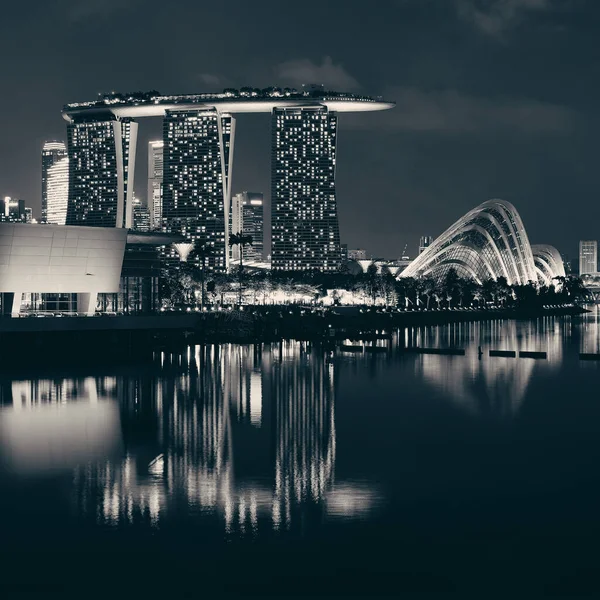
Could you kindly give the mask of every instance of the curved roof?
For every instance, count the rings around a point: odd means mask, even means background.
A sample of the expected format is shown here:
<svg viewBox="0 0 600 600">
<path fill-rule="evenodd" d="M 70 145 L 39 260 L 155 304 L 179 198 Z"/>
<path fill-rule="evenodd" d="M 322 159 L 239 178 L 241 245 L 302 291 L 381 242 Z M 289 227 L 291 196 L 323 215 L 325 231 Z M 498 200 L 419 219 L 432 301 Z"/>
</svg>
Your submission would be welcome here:
<svg viewBox="0 0 600 600">
<path fill-rule="evenodd" d="M 538 273 L 529 241 L 522 221 L 516 209 L 511 203 L 501 200 L 491 200 L 481 204 L 469 212 L 450 227 L 440 236 L 401 273 L 400 277 L 418 276 L 431 274 L 435 277 L 443 277 L 448 270 L 454 268 L 462 277 L 471 278 L 480 283 L 487 279 L 496 279 L 501 276 L 506 278 L 509 285 L 525 284 L 529 281 L 537 281 Z"/>
<path fill-rule="evenodd" d="M 70 121 L 75 117 L 93 117 L 108 113 L 120 118 L 128 117 L 132 118 L 164 116 L 166 110 L 207 110 L 216 108 L 223 113 L 270 113 L 274 108 L 287 107 L 292 108 L 296 107 L 327 106 L 329 110 L 340 112 L 357 112 L 386 110 L 394 107 L 395 103 L 372 97 L 338 92 L 282 90 L 278 88 L 270 88 L 266 90 L 252 90 L 248 91 L 226 90 L 221 93 L 210 93 L 186 95 L 162 95 L 156 92 L 105 95 L 94 101 L 67 104 L 62 110 L 64 120 Z"/>
<path fill-rule="evenodd" d="M 566 275 L 562 258 L 557 249 L 550 245 L 540 245 L 531 245 L 536 270 L 539 280 L 546 285 L 550 285 L 555 277 L 565 277 Z"/>
</svg>

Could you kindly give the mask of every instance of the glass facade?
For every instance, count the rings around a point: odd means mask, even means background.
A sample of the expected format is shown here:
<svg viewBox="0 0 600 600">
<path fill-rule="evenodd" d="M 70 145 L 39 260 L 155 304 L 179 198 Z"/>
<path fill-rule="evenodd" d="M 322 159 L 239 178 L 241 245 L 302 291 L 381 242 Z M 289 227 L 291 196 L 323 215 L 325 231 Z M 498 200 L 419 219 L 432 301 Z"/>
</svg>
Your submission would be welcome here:
<svg viewBox="0 0 600 600">
<path fill-rule="evenodd" d="M 598 272 L 597 243 L 596 239 L 592 241 L 580 241 L 579 248 L 579 274 L 581 275 L 594 273 Z"/>
<path fill-rule="evenodd" d="M 119 121 L 109 115 L 100 120 L 70 123 L 67 128 L 69 163 L 69 188 L 66 224 L 105 227 L 131 227 L 132 217 L 133 179 L 137 130 L 137 124 L 129 120 Z"/>
<path fill-rule="evenodd" d="M 41 210 L 41 223 L 52 222 L 47 220 L 48 214 L 49 202 L 59 202 L 66 207 L 68 188 L 68 169 L 67 150 L 64 142 L 46 142 L 43 147 L 42 152 L 42 187 Z M 53 168 L 56 163 L 61 163 L 61 167 L 57 170 Z M 58 177 L 60 184 L 52 181 L 53 177 Z M 66 185 L 64 181 L 65 165 L 67 178 Z M 50 194 L 53 198 L 49 198 Z"/>
<path fill-rule="evenodd" d="M 233 139 L 233 128 L 231 116 L 219 114 L 216 110 L 202 111 L 167 111 L 164 121 L 163 135 L 164 149 L 163 200 L 162 213 L 163 231 L 180 234 L 192 243 L 199 241 L 210 248 L 206 263 L 209 270 L 222 271 L 227 269 L 228 257 L 226 222 L 228 224 L 229 202 L 227 186 Z M 225 150 L 227 138 L 229 142 L 229 151 Z"/>
<path fill-rule="evenodd" d="M 159 284 L 160 266 L 160 260 L 156 248 L 149 246 L 126 246 L 118 293 L 104 293 L 98 294 L 98 302 L 96 310 L 100 312 L 118 312 L 126 314 L 135 314 L 157 312 L 160 308 Z"/>
<path fill-rule="evenodd" d="M 504 276 L 509 284 L 526 284 L 530 281 L 537 281 L 538 277 L 530 244 L 521 218 L 513 205 L 500 199 L 483 203 L 461 218 L 421 253 L 402 273 L 402 277 L 426 275 L 430 274 L 437 278 L 443 277 L 451 269 L 455 269 L 462 277 L 471 278 L 480 283 L 487 279 L 496 279 Z"/>
<path fill-rule="evenodd" d="M 564 277 L 566 274 L 564 263 L 562 257 L 555 247 L 548 245 L 531 245 L 535 265 L 539 280 L 546 285 L 556 284 L 555 277 Z"/>
<path fill-rule="evenodd" d="M 242 233 L 252 236 L 253 243 L 243 248 L 243 256 L 244 260 L 253 261 L 262 261 L 264 248 L 264 203 L 263 194 L 259 193 L 245 191 L 237 194 L 232 198 L 231 223 L 230 233 Z M 234 246 L 232 249 L 232 260 L 239 260 L 241 250 L 239 246 Z"/>
<path fill-rule="evenodd" d="M 335 184 L 337 124 L 337 115 L 323 106 L 307 108 L 274 108 L 272 116 L 272 269 L 280 271 L 337 271 L 341 265 L 341 255 Z"/>
<path fill-rule="evenodd" d="M 50 293 L 26 293 L 22 295 L 21 308 L 21 312 L 28 312 L 73 313 L 77 313 L 77 294 L 73 293 L 54 294 Z"/>
<path fill-rule="evenodd" d="M 150 225 L 151 229 L 162 229 L 162 223 L 163 167 L 163 140 L 159 141 L 150 141 L 148 145 L 148 206 L 150 213 Z"/>
<path fill-rule="evenodd" d="M 133 224 L 132 228 L 137 231 L 148 232 L 151 228 L 151 224 L 150 213 L 147 207 L 138 199 L 134 199 L 133 206 Z"/>
<path fill-rule="evenodd" d="M 50 224 L 62 225 L 66 224 L 68 200 L 69 178 L 69 160 L 66 156 L 56 161 L 47 171 L 46 182 L 46 203 L 47 209 L 43 213 L 46 222 Z"/>
</svg>

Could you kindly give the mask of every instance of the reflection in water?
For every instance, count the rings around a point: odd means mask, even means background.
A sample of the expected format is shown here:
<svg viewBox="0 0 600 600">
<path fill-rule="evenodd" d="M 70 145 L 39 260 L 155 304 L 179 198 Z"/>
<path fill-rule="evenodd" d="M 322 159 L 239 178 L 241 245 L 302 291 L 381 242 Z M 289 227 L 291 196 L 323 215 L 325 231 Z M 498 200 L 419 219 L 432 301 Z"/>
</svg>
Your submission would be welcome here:
<svg viewBox="0 0 600 600">
<path fill-rule="evenodd" d="M 120 428 L 118 404 L 111 398 L 112 382 L 109 378 L 102 380 L 88 378 L 81 380 L 60 380 L 15 381 L 2 389 L 2 403 L 4 407 L 0 415 L 0 451 L 10 469 L 22 473 L 57 471 L 74 468 L 79 464 L 102 454 L 110 456 L 120 450 Z"/>
<path fill-rule="evenodd" d="M 225 345 L 192 347 L 184 354 L 159 355 L 156 375 L 56 381 L 14 381 L 1 386 L 3 409 L 0 414 L 1 448 L 13 472 L 67 468 L 72 469 L 75 512 L 104 525 L 142 524 L 159 527 L 164 520 L 200 515 L 218 517 L 227 532 L 253 533 L 259 526 L 277 530 L 301 526 L 303 513 L 311 506 L 337 517 L 364 517 L 377 505 L 378 495 L 367 483 L 335 482 L 335 366 L 326 353 L 295 341 L 262 347 Z"/>
<path fill-rule="evenodd" d="M 423 400 L 422 381 L 437 391 L 436 395 L 475 415 L 508 416 L 517 413 L 535 374 L 547 374 L 598 343 L 598 313 L 579 319 L 542 319 L 532 322 L 493 321 L 407 329 L 397 333 L 389 352 L 349 355 L 329 352 L 306 343 L 294 342 L 260 346 L 195 346 L 180 354 L 160 354 L 152 373 L 72 379 L 18 381 L 0 380 L 0 458 L 10 473 L 28 476 L 68 474 L 75 513 L 99 525 L 159 527 L 196 518 L 209 519 L 230 535 L 254 535 L 261 531 L 297 530 L 327 518 L 369 518 L 381 507 L 382 494 L 363 478 L 336 480 L 337 453 L 336 410 L 339 379 L 365 383 L 369 375 L 385 375 L 395 388 L 414 384 Z M 465 356 L 418 355 L 401 352 L 404 346 L 465 348 Z M 489 349 L 547 351 L 547 360 L 489 357 Z M 361 422 L 353 423 L 353 438 L 361 438 Z M 587 363 L 584 368 L 598 368 L 598 363 Z M 343 457 L 352 454 L 345 443 Z"/>
<path fill-rule="evenodd" d="M 600 354 L 600 304 L 586 307 L 591 311 L 587 318 L 584 318 L 580 327 L 576 327 L 575 331 L 581 335 L 580 344 L 580 352 L 585 353 Z"/>
<path fill-rule="evenodd" d="M 428 382 L 444 392 L 458 405 L 474 414 L 512 415 L 517 412 L 525 396 L 529 382 L 535 369 L 556 370 L 563 358 L 564 321 L 550 317 L 523 323 L 503 320 L 466 323 L 456 323 L 438 327 L 409 328 L 404 333 L 406 345 L 439 348 L 470 348 L 464 356 L 419 355 L 416 359 L 415 372 Z M 489 357 L 489 350 L 509 350 L 517 352 L 528 351 L 547 352 L 547 359 L 540 361 L 525 358 Z"/>
</svg>

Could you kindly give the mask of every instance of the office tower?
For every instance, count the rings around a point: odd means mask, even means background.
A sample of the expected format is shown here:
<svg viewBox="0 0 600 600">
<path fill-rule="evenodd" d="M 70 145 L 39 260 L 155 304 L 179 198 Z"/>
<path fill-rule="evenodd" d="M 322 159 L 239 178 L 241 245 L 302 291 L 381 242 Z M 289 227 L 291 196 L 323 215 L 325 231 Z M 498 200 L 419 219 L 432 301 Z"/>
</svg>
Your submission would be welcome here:
<svg viewBox="0 0 600 600">
<path fill-rule="evenodd" d="M 198 242 L 209 249 L 206 256 L 206 266 L 211 270 L 225 271 L 229 263 L 228 234 L 230 195 L 228 186 L 233 149 L 234 126 L 230 115 L 222 115 L 216 110 L 193 110 L 167 111 L 163 123 L 163 158 L 164 162 L 162 219 L 164 231 L 181 234 L 191 243 Z"/>
<path fill-rule="evenodd" d="M 263 261 L 264 239 L 264 207 L 263 194 L 245 191 L 232 197 L 231 226 L 230 233 L 241 233 L 252 236 L 252 244 L 243 248 L 243 256 L 244 260 L 256 261 Z M 232 247 L 232 260 L 239 261 L 240 255 L 240 247 L 236 245 Z"/>
<path fill-rule="evenodd" d="M 137 132 L 137 124 L 130 119 L 120 119 L 106 115 L 96 119 L 71 121 L 67 128 L 69 164 L 69 195 L 66 224 L 105 227 L 132 227 L 132 208 Z"/>
<path fill-rule="evenodd" d="M 159 141 L 150 141 L 148 145 L 148 208 L 150 212 L 150 224 L 152 229 L 162 229 L 162 198 L 163 176 L 163 140 Z"/>
<path fill-rule="evenodd" d="M 302 108 L 296 107 L 275 107 L 272 114 L 272 269 L 280 271 L 316 270 L 329 272 L 338 270 L 341 265 L 340 244 L 335 185 L 337 115 L 324 106 Z"/>
<path fill-rule="evenodd" d="M 362 249 L 349 249 L 348 252 L 348 259 L 353 260 L 366 260 L 367 258 L 367 254 L 366 250 Z"/>
<path fill-rule="evenodd" d="M 25 221 L 25 204 L 24 200 L 16 199 L 6 196 L 4 199 L 4 204 L 1 221 L 6 222 L 12 222 L 16 223 Z"/>
<path fill-rule="evenodd" d="M 133 229 L 139 231 L 150 231 L 151 224 L 150 217 L 150 213 L 147 206 L 144 205 L 141 200 L 140 200 L 134 196 L 133 203 Z"/>
<path fill-rule="evenodd" d="M 589 274 L 597 272 L 597 241 L 580 241 L 579 248 L 579 274 L 582 275 Z"/>
<path fill-rule="evenodd" d="M 561 253 L 561 257 L 564 265 L 565 272 L 567 276 L 573 274 L 574 271 L 572 263 L 568 255 L 564 253 Z"/>
<path fill-rule="evenodd" d="M 58 225 L 65 225 L 67 214 L 69 182 L 69 158 L 65 156 L 55 162 L 46 172 L 46 187 L 45 191 L 46 203 L 45 222 Z"/>
<path fill-rule="evenodd" d="M 23 219 L 25 223 L 29 223 L 29 224 L 33 223 L 33 212 L 31 208 L 30 207 L 26 207 L 25 206 Z"/>
<path fill-rule="evenodd" d="M 431 236 L 423 236 L 420 238 L 419 249 L 419 254 L 420 254 L 425 251 L 426 248 L 430 246 L 433 242 L 433 237 Z"/>
<path fill-rule="evenodd" d="M 42 187 L 41 210 L 41 216 L 40 223 L 47 223 L 48 202 L 49 202 L 48 196 L 49 174 L 51 168 L 58 162 L 63 161 L 67 158 L 67 150 L 65 144 L 62 142 L 51 141 L 44 144 L 42 151 Z"/>
</svg>

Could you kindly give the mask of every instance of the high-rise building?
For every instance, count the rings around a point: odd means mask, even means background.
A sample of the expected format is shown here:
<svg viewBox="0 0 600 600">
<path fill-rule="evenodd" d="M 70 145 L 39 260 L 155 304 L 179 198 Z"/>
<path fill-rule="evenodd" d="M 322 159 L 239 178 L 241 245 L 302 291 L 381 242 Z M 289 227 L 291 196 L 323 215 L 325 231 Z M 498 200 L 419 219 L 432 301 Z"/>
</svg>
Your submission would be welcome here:
<svg viewBox="0 0 600 600">
<path fill-rule="evenodd" d="M 231 224 L 231 228 L 230 233 L 241 233 L 252 236 L 252 244 L 243 248 L 243 256 L 244 260 L 256 261 L 263 261 L 264 241 L 264 208 L 263 193 L 258 193 L 245 191 L 232 197 Z M 239 261 L 240 255 L 240 247 L 236 245 L 232 247 L 232 260 Z"/>
<path fill-rule="evenodd" d="M 66 224 L 106 227 L 132 227 L 133 203 L 134 168 L 137 138 L 137 124 L 128 118 L 120 119 L 111 115 L 105 115 L 97 118 L 71 121 L 67 128 L 69 164 L 69 195 Z"/>
<path fill-rule="evenodd" d="M 134 196 L 133 203 L 133 229 L 139 231 L 150 231 L 151 226 L 150 213 L 148 207 L 139 199 Z"/>
<path fill-rule="evenodd" d="M 48 201 L 49 203 L 48 192 L 50 170 L 57 162 L 64 161 L 67 157 L 67 150 L 64 142 L 50 141 L 44 144 L 42 151 L 42 187 L 41 210 L 41 216 L 40 223 L 47 223 Z"/>
<path fill-rule="evenodd" d="M 45 192 L 46 200 L 46 204 L 45 219 L 48 224 L 65 225 L 67 214 L 68 201 L 69 179 L 69 158 L 65 156 L 54 162 L 48 169 L 46 173 L 46 188 Z"/>
<path fill-rule="evenodd" d="M 199 242 L 208 248 L 205 265 L 212 270 L 226 270 L 229 260 L 228 237 L 229 209 L 230 205 L 229 174 L 233 151 L 234 127 L 232 116 L 213 110 L 188 110 L 176 111 L 166 110 L 163 128 L 163 158 L 164 162 L 162 219 L 164 231 L 182 234 L 190 243 Z"/>
<path fill-rule="evenodd" d="M 597 243 L 596 239 L 592 241 L 580 241 L 579 248 L 579 274 L 582 275 L 594 273 L 598 272 Z"/>
<path fill-rule="evenodd" d="M 419 249 L 419 255 L 426 250 L 426 248 L 430 246 L 433 242 L 434 241 L 432 236 L 423 236 L 420 238 Z"/>
<path fill-rule="evenodd" d="M 23 221 L 26 223 L 33 223 L 33 212 L 31 208 L 29 207 L 25 207 L 24 212 Z"/>
<path fill-rule="evenodd" d="M 298 271 L 315 270 L 327 272 L 337 271 L 341 265 L 340 241 L 335 187 L 337 115 L 325 106 L 310 107 L 275 107 L 272 113 L 272 269 L 280 271 Z"/>
<path fill-rule="evenodd" d="M 18 199 L 13 199 L 7 195 L 4 199 L 4 204 L 1 221 L 6 222 L 25 222 L 25 213 L 26 209 L 24 200 Z"/>
<path fill-rule="evenodd" d="M 148 208 L 150 212 L 150 225 L 152 229 L 162 229 L 162 198 L 163 176 L 163 148 L 164 144 L 161 139 L 160 141 L 150 141 L 148 145 L 148 191 L 147 195 L 148 203 Z"/>
</svg>

